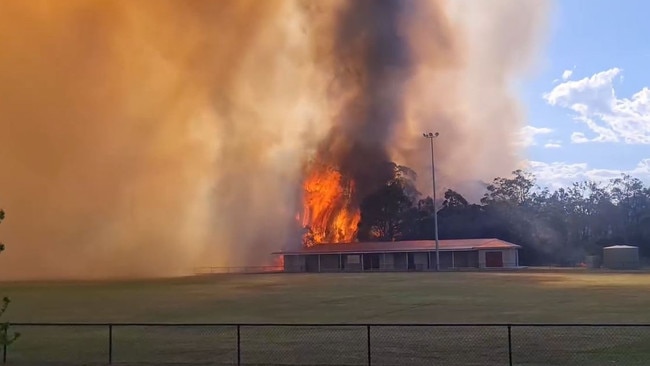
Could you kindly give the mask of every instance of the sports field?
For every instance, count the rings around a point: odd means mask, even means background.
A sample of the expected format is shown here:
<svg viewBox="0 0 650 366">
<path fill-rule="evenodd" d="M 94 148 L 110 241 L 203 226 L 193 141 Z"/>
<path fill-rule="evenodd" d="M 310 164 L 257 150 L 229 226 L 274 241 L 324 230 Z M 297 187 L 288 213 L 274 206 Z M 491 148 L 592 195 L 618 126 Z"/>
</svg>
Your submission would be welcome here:
<svg viewBox="0 0 650 366">
<path fill-rule="evenodd" d="M 11 296 L 13 302 L 5 318 L 11 322 L 158 323 L 334 323 L 340 324 L 409 323 L 463 323 L 650 323 L 650 273 L 594 273 L 574 272 L 309 274 L 222 275 L 150 281 L 29 283 L 5 283 L 0 285 L 0 294 Z M 608 364 L 621 359 L 625 365 L 644 365 L 650 363 L 650 327 L 619 328 L 514 327 L 511 334 L 514 364 L 531 365 Z M 431 364 L 437 361 L 451 365 L 508 364 L 508 327 L 379 327 L 371 330 L 373 364 Z M 247 364 L 367 364 L 367 327 L 248 327 L 241 327 L 242 363 Z M 236 327 L 172 327 L 114 327 L 113 344 L 114 363 L 203 361 L 226 364 L 236 361 Z M 107 351 L 107 330 L 104 325 L 84 328 L 47 328 L 22 326 L 23 337 L 9 351 L 9 361 L 51 360 L 105 363 Z"/>
</svg>

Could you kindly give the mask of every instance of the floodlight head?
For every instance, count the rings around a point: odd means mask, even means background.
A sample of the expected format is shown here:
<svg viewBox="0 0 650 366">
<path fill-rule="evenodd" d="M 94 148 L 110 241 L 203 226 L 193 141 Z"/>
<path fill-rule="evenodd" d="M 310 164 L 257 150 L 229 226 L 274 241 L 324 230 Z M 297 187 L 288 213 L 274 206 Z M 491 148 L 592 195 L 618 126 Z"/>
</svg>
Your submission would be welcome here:
<svg viewBox="0 0 650 366">
<path fill-rule="evenodd" d="M 434 136 L 437 137 L 439 136 L 439 132 L 436 132 Z"/>
<path fill-rule="evenodd" d="M 427 137 L 429 136 L 425 133 L 423 133 L 424 138 L 425 137 Z"/>
</svg>

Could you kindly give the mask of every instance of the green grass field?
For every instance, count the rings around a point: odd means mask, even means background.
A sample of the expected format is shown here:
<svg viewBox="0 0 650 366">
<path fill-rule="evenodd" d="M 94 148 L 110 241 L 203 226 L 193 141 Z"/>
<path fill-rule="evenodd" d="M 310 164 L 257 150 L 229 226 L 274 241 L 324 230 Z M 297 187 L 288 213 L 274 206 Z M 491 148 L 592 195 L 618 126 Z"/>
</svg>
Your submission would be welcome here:
<svg viewBox="0 0 650 366">
<path fill-rule="evenodd" d="M 650 323 L 650 273 L 535 272 L 505 273 L 411 273 L 221 275 L 165 280 L 106 282 L 0 283 L 0 294 L 10 296 L 13 301 L 5 319 L 12 322 L 263 323 L 336 323 L 341 324 L 394 323 Z M 650 327 L 618 328 L 514 327 L 512 331 L 513 362 L 519 365 L 650 365 Z M 508 364 L 507 327 L 424 327 L 418 328 L 382 327 L 371 330 L 373 365 L 416 364 L 475 365 Z M 246 364 L 365 364 L 367 355 L 366 327 L 339 327 L 330 328 L 241 327 L 242 361 Z M 236 327 L 190 327 L 168 328 L 142 327 L 115 327 L 113 331 L 113 359 L 115 363 L 204 361 L 216 365 L 236 362 Z M 107 360 L 107 327 L 69 328 L 23 327 L 23 337 L 9 349 L 9 362 L 45 361 L 79 362 L 102 364 Z"/>
</svg>

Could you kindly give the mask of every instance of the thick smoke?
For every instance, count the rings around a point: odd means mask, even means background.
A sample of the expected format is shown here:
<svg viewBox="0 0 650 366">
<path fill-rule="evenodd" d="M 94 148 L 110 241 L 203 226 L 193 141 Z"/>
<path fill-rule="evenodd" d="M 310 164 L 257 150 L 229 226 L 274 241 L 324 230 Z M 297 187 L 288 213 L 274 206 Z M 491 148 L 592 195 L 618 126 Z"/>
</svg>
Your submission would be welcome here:
<svg viewBox="0 0 650 366">
<path fill-rule="evenodd" d="M 327 94 L 332 114 L 332 126 L 326 138 L 320 142 L 316 158 L 317 164 L 323 163 L 330 164 L 340 169 L 344 176 L 354 181 L 356 189 L 352 204 L 358 204 L 362 198 L 376 189 L 392 175 L 392 170 L 386 163 L 392 160 L 390 148 L 396 131 L 406 123 L 407 97 L 419 67 L 428 66 L 437 71 L 460 66 L 456 61 L 454 33 L 448 22 L 439 2 L 388 0 L 361 0 L 341 2 L 329 28 L 331 33 L 321 33 L 320 37 L 334 39 L 331 43 L 321 40 L 317 44 L 327 44 L 331 47 L 320 60 L 324 70 L 329 70 L 333 80 L 328 85 Z M 426 41 L 417 40 L 427 32 Z"/>
<path fill-rule="evenodd" d="M 440 136 L 436 141 L 436 163 L 438 187 L 441 191 L 450 188 L 458 189 L 471 200 L 477 200 L 485 189 L 481 181 L 491 181 L 494 177 L 509 175 L 512 170 L 522 167 L 522 152 L 517 146 L 517 134 L 527 118 L 517 97 L 518 82 L 530 74 L 541 45 L 551 4 L 551 0 L 493 0 L 487 1 L 459 0 L 445 2 L 445 19 L 439 17 L 439 23 L 428 20 L 437 13 L 434 6 L 418 14 L 419 26 L 413 28 L 412 40 L 418 53 L 416 71 L 406 96 L 407 118 L 397 131 L 391 144 L 392 156 L 397 160 L 406 162 L 418 172 L 430 172 L 430 160 L 421 133 L 427 131 L 440 131 Z M 431 193 L 431 181 L 430 174 L 419 174 L 422 192 Z M 437 41 L 445 28 L 453 35 L 438 44 L 446 47 L 432 47 L 431 37 Z"/>
<path fill-rule="evenodd" d="M 534 52 L 544 1 L 489 1 L 497 6 L 482 6 L 484 2 L 398 1 L 202 0 L 174 1 L 3 0 L 0 7 L 0 204 L 8 213 L 0 232 L 8 248 L 0 267 L 1 278 L 142 276 L 183 274 L 198 265 L 253 265 L 267 263 L 270 251 L 295 238 L 293 228 L 303 163 L 315 155 L 326 160 L 334 159 L 358 184 L 363 195 L 383 173 L 379 163 L 390 159 L 425 171 L 427 152 L 422 130 L 440 130 L 437 159 L 446 185 L 473 179 L 486 179 L 513 169 L 519 159 L 512 141 L 522 120 L 510 85 Z"/>
<path fill-rule="evenodd" d="M 300 29 L 301 18 L 294 3 L 285 1 L 211 1 L 51 0 L 37 1 L 7 0 L 0 2 L 0 185 L 0 202 L 8 215 L 0 230 L 8 249 L 0 267 L 3 277 L 89 277 L 182 274 L 196 265 L 241 265 L 269 260 L 274 237 L 282 240 L 293 213 L 289 213 L 298 164 L 303 154 L 299 141 L 317 107 L 311 107 L 310 76 L 309 48 Z"/>
</svg>

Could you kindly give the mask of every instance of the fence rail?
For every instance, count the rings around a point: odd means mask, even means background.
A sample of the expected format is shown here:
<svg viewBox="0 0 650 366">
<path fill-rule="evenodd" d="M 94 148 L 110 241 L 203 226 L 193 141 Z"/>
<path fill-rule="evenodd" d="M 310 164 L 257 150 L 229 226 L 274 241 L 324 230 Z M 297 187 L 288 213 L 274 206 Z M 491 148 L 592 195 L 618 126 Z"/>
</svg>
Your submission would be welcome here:
<svg viewBox="0 0 650 366">
<path fill-rule="evenodd" d="M 650 365 L 650 324 L 348 324 L 333 324 L 177 323 L 12 323 L 8 330 L 20 332 L 22 336 L 19 341 L 2 350 L 2 363 L 17 364 L 45 364 L 49 362 L 71 364 L 167 364 L 262 365 L 456 365 Z"/>
</svg>

